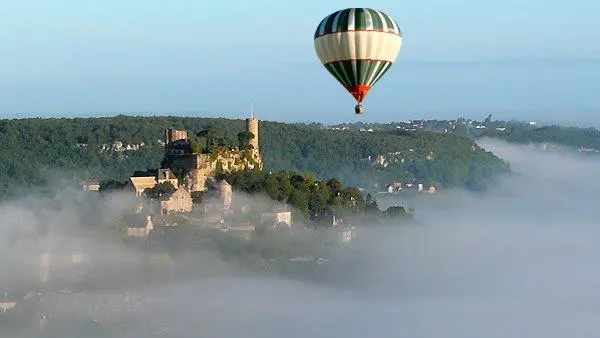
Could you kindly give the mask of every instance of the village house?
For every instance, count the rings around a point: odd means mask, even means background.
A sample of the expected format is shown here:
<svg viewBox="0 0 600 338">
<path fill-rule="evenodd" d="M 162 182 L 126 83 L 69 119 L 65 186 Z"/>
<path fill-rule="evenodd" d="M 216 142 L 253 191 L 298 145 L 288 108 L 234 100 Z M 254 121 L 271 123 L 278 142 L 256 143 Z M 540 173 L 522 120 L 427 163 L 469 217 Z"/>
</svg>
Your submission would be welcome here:
<svg viewBox="0 0 600 338">
<path fill-rule="evenodd" d="M 343 225 L 343 220 L 342 218 L 338 218 L 334 216 L 332 216 L 332 226 L 339 226 Z"/>
<path fill-rule="evenodd" d="M 100 187 L 100 183 L 98 181 L 92 180 L 88 180 L 86 181 L 81 181 L 79 184 L 83 191 L 99 191 Z"/>
<path fill-rule="evenodd" d="M 404 186 L 404 191 L 413 191 L 415 190 L 419 192 L 426 192 L 432 194 L 437 193 L 437 189 L 433 186 L 429 186 L 426 190 L 425 187 L 422 183 L 414 184 L 416 183 L 405 183 Z M 403 191 L 403 184 L 398 182 L 396 182 L 387 186 L 387 192 L 391 194 L 399 193 Z"/>
<path fill-rule="evenodd" d="M 175 188 L 179 188 L 179 182 L 177 178 L 170 169 L 160 168 L 162 169 L 153 169 L 145 171 L 137 171 L 131 176 L 126 184 L 125 189 L 131 191 L 135 191 L 136 197 L 140 197 L 144 195 L 147 189 L 153 189 L 157 184 L 161 184 L 167 182 L 172 184 Z"/>
<path fill-rule="evenodd" d="M 344 229 L 342 232 L 342 243 L 348 243 L 352 241 L 356 236 L 355 229 L 355 227 L 351 227 Z"/>
<path fill-rule="evenodd" d="M 193 202 L 192 197 L 189 191 L 181 184 L 173 193 L 161 196 L 158 201 L 159 213 L 165 215 L 175 212 L 191 212 L 193 208 Z"/>
<path fill-rule="evenodd" d="M 0 312 L 2 312 L 4 313 L 10 310 L 16 306 L 17 304 L 17 302 L 7 301 L 0 301 Z"/>
<path fill-rule="evenodd" d="M 261 223 L 266 224 L 272 224 L 274 229 L 284 226 L 283 227 L 291 228 L 292 224 L 292 212 L 288 210 L 287 205 L 274 205 L 265 209 L 261 214 Z"/>
<path fill-rule="evenodd" d="M 0 313 L 5 313 L 14 308 L 18 303 L 18 298 L 23 298 L 21 297 L 15 297 L 11 294 L 9 297 L 9 293 L 5 291 L 2 299 L 0 299 Z"/>
<path fill-rule="evenodd" d="M 156 170 L 156 175 L 157 183 L 160 184 L 167 182 L 172 184 L 175 188 L 179 188 L 179 181 L 178 179 L 173 173 L 170 169 L 166 169 L 162 168 Z"/>
<path fill-rule="evenodd" d="M 335 228 L 341 230 L 341 242 L 344 243 L 348 243 L 352 241 L 356 236 L 355 231 L 355 227 L 344 223 L 343 219 L 339 218 L 334 216 L 332 216 L 332 220 L 331 225 Z"/>
<path fill-rule="evenodd" d="M 151 189 L 156 186 L 158 182 L 154 176 L 143 176 L 139 177 L 135 176 L 131 176 L 125 186 L 125 191 L 131 191 L 135 192 L 135 197 L 140 197 L 144 196 L 147 190 Z"/>
<path fill-rule="evenodd" d="M 189 191 L 182 185 L 180 185 L 177 178 L 170 169 L 156 169 L 152 170 L 135 172 L 129 179 L 125 186 L 125 190 L 134 192 L 136 197 L 140 198 L 146 196 L 147 192 L 160 184 L 169 183 L 177 189 L 173 192 L 168 194 L 163 194 L 156 199 L 146 204 L 146 206 L 150 206 L 151 212 L 164 215 L 174 212 L 191 212 L 193 207 L 193 199 Z M 142 199 L 136 206 L 136 212 L 139 213 L 144 210 L 145 204 Z"/>
</svg>

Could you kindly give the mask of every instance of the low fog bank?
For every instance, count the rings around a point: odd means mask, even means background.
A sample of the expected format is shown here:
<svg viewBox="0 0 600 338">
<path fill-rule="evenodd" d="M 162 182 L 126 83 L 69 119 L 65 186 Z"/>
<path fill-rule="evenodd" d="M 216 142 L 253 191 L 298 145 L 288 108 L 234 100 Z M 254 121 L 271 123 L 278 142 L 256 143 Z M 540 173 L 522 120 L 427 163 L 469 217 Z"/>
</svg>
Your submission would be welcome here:
<svg viewBox="0 0 600 338">
<path fill-rule="evenodd" d="M 446 191 L 434 196 L 423 197 L 414 202 L 418 218 L 427 225 L 416 228 L 388 229 L 370 233 L 365 245 L 362 268 L 357 270 L 356 279 L 372 295 L 393 302 L 399 317 L 397 334 L 424 337 L 563 337 L 567 336 L 594 337 L 600 330 L 600 322 L 593 318 L 600 309 L 597 287 L 600 283 L 600 272 L 595 265 L 600 252 L 600 226 L 600 209 L 597 205 L 600 195 L 600 180 L 596 177 L 600 171 L 600 159 L 529 151 L 521 147 L 494 140 L 481 140 L 481 145 L 509 162 L 515 174 L 502 180 L 497 188 L 483 195 L 459 191 Z"/>
<path fill-rule="evenodd" d="M 278 335 L 328 337 L 335 336 L 358 337 L 502 337 L 596 337 L 600 327 L 596 314 L 600 309 L 597 287 L 600 283 L 600 272 L 594 263 L 600 255 L 599 230 L 600 209 L 595 206 L 599 197 L 597 173 L 600 168 L 600 161 L 592 158 L 569 157 L 556 154 L 530 152 L 522 148 L 493 140 L 482 140 L 481 145 L 510 162 L 515 175 L 505 178 L 497 188 L 482 196 L 462 191 L 445 192 L 419 200 L 415 204 L 417 218 L 426 224 L 417 226 L 371 227 L 363 225 L 353 249 L 353 266 L 342 271 L 334 283 L 319 285 L 278 280 L 233 280 L 214 282 L 219 288 L 210 292 L 214 303 L 207 308 L 219 309 L 204 319 L 206 332 L 238 336 L 274 337 Z M 227 312 L 227 324 L 218 321 Z M 198 290 L 201 299 L 207 292 Z"/>
<path fill-rule="evenodd" d="M 597 337 L 600 327 L 597 317 L 600 307 L 597 287 L 600 283 L 600 272 L 594 263 L 600 255 L 599 209 L 596 204 L 600 196 L 599 159 L 527 151 L 520 147 L 489 139 L 480 141 L 482 146 L 510 162 L 515 175 L 504 178 L 498 187 L 482 196 L 462 191 L 447 191 L 415 200 L 416 216 L 424 225 L 386 226 L 360 225 L 356 240 L 341 257 L 344 265 L 331 267 L 329 283 L 316 283 L 271 277 L 218 276 L 176 282 L 136 292 L 150 294 L 157 301 L 143 305 L 130 305 L 136 294 L 125 302 L 123 291 L 105 291 L 102 296 L 118 300 L 114 306 L 128 315 L 114 318 L 102 337 L 115 332 L 134 332 L 139 337 L 211 337 L 215 336 L 236 337 L 413 337 L 433 338 L 508 337 L 546 338 L 555 337 Z M 73 320 L 89 319 L 84 311 L 75 311 L 70 300 L 62 306 Z M 93 294 L 82 296 L 92 302 Z M 3 220 L 2 228 L 10 227 Z"/>
</svg>

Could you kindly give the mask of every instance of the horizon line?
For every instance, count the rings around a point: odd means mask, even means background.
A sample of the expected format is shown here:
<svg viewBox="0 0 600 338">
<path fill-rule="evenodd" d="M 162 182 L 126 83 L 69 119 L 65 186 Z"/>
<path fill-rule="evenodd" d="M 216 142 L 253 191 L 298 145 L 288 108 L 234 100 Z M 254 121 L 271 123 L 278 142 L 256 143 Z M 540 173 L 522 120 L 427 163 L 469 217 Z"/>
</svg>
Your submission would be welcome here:
<svg viewBox="0 0 600 338">
<path fill-rule="evenodd" d="M 244 111 L 236 112 L 216 112 L 210 113 L 203 111 L 178 111 L 174 112 L 101 112 L 81 114 L 74 116 L 66 116 L 62 114 L 55 116 L 40 116 L 40 113 L 35 114 L 29 113 L 13 113 L 8 116 L 4 117 L 5 113 L 0 114 L 0 121 L 5 120 L 49 119 L 65 119 L 69 120 L 80 119 L 92 119 L 113 118 L 121 116 L 128 117 L 170 117 L 193 118 L 218 119 L 245 120 L 248 113 Z M 351 122 L 337 121 L 299 120 L 289 121 L 265 119 L 258 119 L 262 122 L 274 122 L 288 124 L 320 124 L 324 126 L 332 126 L 344 124 L 353 124 L 357 123 L 370 124 L 390 124 L 404 122 L 404 120 L 374 121 L 355 121 Z M 577 126 L 571 124 L 577 122 L 581 123 L 582 121 L 565 120 L 560 122 L 555 118 L 539 119 L 534 119 L 528 118 L 520 119 L 516 117 L 506 117 L 495 120 L 506 121 L 517 121 L 521 122 L 532 121 L 536 121 L 540 124 L 547 125 L 556 125 L 564 127 Z M 463 118 L 476 121 L 478 120 L 468 115 L 487 114 L 491 113 L 482 111 L 483 112 L 456 113 L 453 118 L 447 118 L 443 119 L 437 118 L 414 117 L 406 120 L 427 120 L 448 121 Z M 589 121 L 589 125 L 595 125 L 594 121 Z M 414 113 L 419 116 L 427 113 Z M 496 115 L 492 111 L 491 115 Z M 240 115 L 238 117 L 231 115 Z"/>
</svg>

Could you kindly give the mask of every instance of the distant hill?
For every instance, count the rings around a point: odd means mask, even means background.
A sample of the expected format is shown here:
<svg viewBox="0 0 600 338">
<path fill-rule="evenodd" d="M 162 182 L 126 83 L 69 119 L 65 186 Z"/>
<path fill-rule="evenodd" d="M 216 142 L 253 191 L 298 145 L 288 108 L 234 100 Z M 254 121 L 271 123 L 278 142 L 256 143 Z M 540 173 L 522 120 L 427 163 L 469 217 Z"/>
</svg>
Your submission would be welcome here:
<svg viewBox="0 0 600 338">
<path fill-rule="evenodd" d="M 464 187 L 479 189 L 496 174 L 509 171 L 508 167 L 502 160 L 480 148 L 470 139 L 462 135 L 422 131 L 392 130 L 372 131 L 348 130 L 333 130 L 318 124 L 288 124 L 268 121 L 260 123 L 259 142 L 265 170 L 291 170 L 325 179 L 336 177 L 345 184 L 379 190 L 394 182 L 415 182 L 438 187 Z M 40 118 L 9 120 L 0 120 L 0 134 L 3 144 L 0 148 L 0 196 L 14 195 L 22 187 L 43 187 L 59 180 L 98 179 L 125 179 L 134 171 L 157 167 L 164 155 L 163 142 L 166 128 L 185 129 L 192 138 L 200 130 L 215 129 L 222 142 L 236 144 L 238 132 L 244 129 L 246 121 L 219 118 L 163 117 L 134 117 L 121 115 L 107 118 L 44 119 Z"/>
<path fill-rule="evenodd" d="M 498 139 L 511 143 L 525 145 L 542 150 L 578 151 L 584 153 L 600 153 L 600 131 L 592 127 L 586 128 L 555 125 L 540 125 L 534 121 L 522 121 L 512 120 L 508 121 L 498 120 L 493 120 L 491 115 L 482 121 L 460 118 L 453 120 L 414 120 L 403 122 L 395 122 L 383 124 L 379 123 L 368 124 L 360 123 L 331 126 L 331 129 L 345 128 L 347 130 L 366 130 L 371 129 L 375 131 L 406 130 L 415 130 L 464 135 L 473 139 L 486 137 Z"/>
</svg>

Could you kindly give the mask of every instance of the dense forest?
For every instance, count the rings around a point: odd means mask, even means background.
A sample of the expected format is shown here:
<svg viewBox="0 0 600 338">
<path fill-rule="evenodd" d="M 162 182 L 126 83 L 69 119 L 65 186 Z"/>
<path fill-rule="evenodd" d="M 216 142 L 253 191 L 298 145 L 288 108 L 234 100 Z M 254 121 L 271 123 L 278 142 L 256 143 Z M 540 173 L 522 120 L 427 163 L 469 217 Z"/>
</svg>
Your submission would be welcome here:
<svg viewBox="0 0 600 338">
<path fill-rule="evenodd" d="M 485 137 L 500 139 L 514 144 L 546 143 L 574 150 L 595 151 L 600 149 L 600 130 L 593 127 L 586 128 L 555 125 L 540 125 L 534 121 L 502 120 L 494 120 L 491 114 L 481 121 L 461 118 L 453 120 L 415 120 L 404 122 L 380 123 L 358 123 L 337 125 L 333 128 L 345 128 L 349 130 L 359 130 L 372 129 L 376 131 L 384 131 L 412 129 L 442 133 L 447 133 L 463 135 L 475 140 Z"/>
<path fill-rule="evenodd" d="M 413 132 L 390 130 L 372 132 L 355 130 L 332 130 L 317 124 L 288 124 L 267 121 L 261 122 L 259 135 L 260 149 L 267 171 L 292 170 L 322 179 L 337 178 L 346 185 L 383 190 L 384 185 L 394 182 L 417 182 L 442 188 L 459 186 L 480 190 L 486 181 L 499 173 L 509 171 L 508 166 L 493 154 L 482 149 L 466 136 L 422 131 Z M 191 137 L 203 130 L 215 130 L 217 139 L 236 145 L 239 132 L 244 130 L 246 121 L 219 118 L 165 117 L 134 117 L 121 115 L 114 117 L 97 118 L 51 119 L 34 118 L 26 119 L 0 120 L 0 136 L 4 143 L 0 150 L 0 196 L 6 197 L 34 188 L 45 188 L 82 179 L 109 179 L 124 180 L 134 171 L 158 167 L 163 157 L 163 142 L 166 128 L 186 129 Z"/>
</svg>

